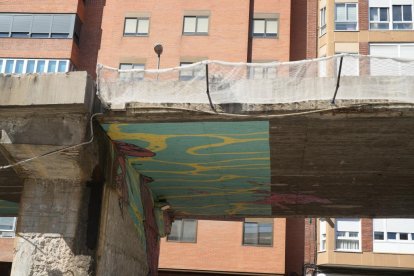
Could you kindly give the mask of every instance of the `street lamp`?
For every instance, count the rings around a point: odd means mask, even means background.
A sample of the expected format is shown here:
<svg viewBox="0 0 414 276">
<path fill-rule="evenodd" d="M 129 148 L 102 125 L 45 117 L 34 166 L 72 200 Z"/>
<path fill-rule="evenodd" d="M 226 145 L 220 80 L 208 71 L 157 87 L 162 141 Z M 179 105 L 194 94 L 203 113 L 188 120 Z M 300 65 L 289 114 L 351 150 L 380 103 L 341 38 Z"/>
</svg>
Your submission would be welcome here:
<svg viewBox="0 0 414 276">
<path fill-rule="evenodd" d="M 158 57 L 158 64 L 157 69 L 161 68 L 160 67 L 160 57 L 163 52 L 163 46 L 161 44 L 157 44 L 154 46 L 154 50 Z"/>
</svg>

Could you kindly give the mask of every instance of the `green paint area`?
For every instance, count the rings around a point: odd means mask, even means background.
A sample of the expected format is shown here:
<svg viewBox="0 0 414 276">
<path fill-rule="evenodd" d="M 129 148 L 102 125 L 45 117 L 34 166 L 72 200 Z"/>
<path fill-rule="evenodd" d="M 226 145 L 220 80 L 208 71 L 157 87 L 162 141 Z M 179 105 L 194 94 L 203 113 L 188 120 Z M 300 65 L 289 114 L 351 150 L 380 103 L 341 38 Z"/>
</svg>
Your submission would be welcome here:
<svg viewBox="0 0 414 276">
<path fill-rule="evenodd" d="M 0 216 L 18 216 L 19 208 L 19 203 L 12 202 L 3 200 L 0 200 Z"/>
<path fill-rule="evenodd" d="M 152 152 L 154 156 L 141 157 L 127 156 L 128 164 L 139 173 L 154 180 L 148 184 L 156 200 L 166 200 L 177 214 L 185 215 L 242 217 L 247 216 L 262 216 L 271 215 L 271 207 L 265 200 L 270 194 L 270 164 L 269 131 L 268 121 L 253 121 L 249 122 L 213 122 L 179 123 L 127 124 L 106 124 L 102 126 L 113 141 L 131 144 Z"/>
</svg>

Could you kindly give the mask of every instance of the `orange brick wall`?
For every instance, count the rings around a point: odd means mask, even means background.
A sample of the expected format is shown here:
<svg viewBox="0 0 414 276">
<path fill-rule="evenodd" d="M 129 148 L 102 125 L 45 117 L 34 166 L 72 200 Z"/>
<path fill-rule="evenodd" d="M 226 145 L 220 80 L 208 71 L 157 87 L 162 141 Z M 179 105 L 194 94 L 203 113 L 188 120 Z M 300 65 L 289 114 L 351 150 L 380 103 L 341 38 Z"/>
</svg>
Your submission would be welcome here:
<svg viewBox="0 0 414 276">
<path fill-rule="evenodd" d="M 198 221 L 197 236 L 197 243 L 184 243 L 168 242 L 163 238 L 161 242 L 161 250 L 159 268 L 182 269 L 223 271 L 244 272 L 271 273 L 285 274 L 285 251 L 286 219 L 274 219 L 274 224 L 273 247 L 242 246 L 243 226 L 243 222 L 204 221 L 202 220 Z"/>
<path fill-rule="evenodd" d="M 316 58 L 317 56 L 317 50 L 318 28 L 318 1 L 316 0 L 307 0 L 307 38 L 306 36 L 307 44 L 307 49 L 306 58 L 309 59 Z"/>
<path fill-rule="evenodd" d="M 107 1 L 104 11 L 102 28 L 103 32 L 101 48 L 99 55 L 99 62 L 117 68 L 122 61 L 141 59 L 146 60 L 146 68 L 155 68 L 157 63 L 157 57 L 153 50 L 153 46 L 157 43 L 163 44 L 164 52 L 161 58 L 161 68 L 174 67 L 179 65 L 181 58 L 206 58 L 237 62 L 246 61 L 247 57 L 249 18 L 249 0 L 207 0 L 189 1 L 167 0 L 163 1 L 149 0 L 138 2 L 134 0 L 125 0 L 121 2 L 117 1 Z M 253 60 L 288 60 L 289 56 L 290 22 L 290 1 L 282 0 L 255 0 L 255 12 L 280 13 L 281 20 L 280 29 L 281 35 L 279 39 L 253 39 Z M 209 32 L 208 36 L 188 36 L 182 35 L 184 11 L 210 11 Z M 150 26 L 149 37 L 123 37 L 124 19 L 128 13 L 141 13 L 143 12 L 150 13 Z"/>
<path fill-rule="evenodd" d="M 254 0 L 254 13 L 279 13 L 279 34 L 277 39 L 271 38 L 253 38 L 253 43 L 252 60 L 268 60 L 289 61 L 290 55 L 290 35 L 291 1 L 283 0 Z"/>
<path fill-rule="evenodd" d="M 373 219 L 363 218 L 361 220 L 361 233 L 362 251 L 365 252 L 372 252 L 373 250 Z"/>
<path fill-rule="evenodd" d="M 369 20 L 369 1 L 367 0 L 359 0 L 358 6 L 359 18 L 359 30 L 368 30 L 369 28 L 369 23 L 368 18 Z"/>
<path fill-rule="evenodd" d="M 14 243 L 14 238 L 0 238 L 0 262 L 11 262 L 13 261 Z"/>
<path fill-rule="evenodd" d="M 0 12 L 25 13 L 47 13 L 51 12 L 58 13 L 76 13 L 78 8 L 78 4 L 83 5 L 81 0 L 44 0 L 40 1 L 26 0 L 2 0 L 0 4 Z"/>
</svg>

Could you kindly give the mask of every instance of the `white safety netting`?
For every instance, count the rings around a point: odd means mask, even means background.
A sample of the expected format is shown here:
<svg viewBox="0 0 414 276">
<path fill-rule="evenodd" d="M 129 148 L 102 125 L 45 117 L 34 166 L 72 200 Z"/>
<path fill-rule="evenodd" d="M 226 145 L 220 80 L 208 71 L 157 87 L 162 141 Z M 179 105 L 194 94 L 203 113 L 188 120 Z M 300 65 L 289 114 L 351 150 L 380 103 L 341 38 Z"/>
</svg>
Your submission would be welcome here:
<svg viewBox="0 0 414 276">
<path fill-rule="evenodd" d="M 121 70 L 98 65 L 98 95 L 104 104 L 114 109 L 123 109 L 127 103 L 163 104 L 183 103 L 190 104 L 227 104 L 231 103 L 250 104 L 275 104 L 312 101 L 332 100 L 340 74 L 339 88 L 336 96 L 336 100 L 383 100 L 389 102 L 403 102 L 414 103 L 414 60 L 397 59 L 355 55 L 338 55 L 325 58 L 293 62 L 253 63 L 232 63 L 217 61 L 204 61 L 182 67 L 156 70 Z M 341 58 L 342 66 L 340 71 Z"/>
</svg>

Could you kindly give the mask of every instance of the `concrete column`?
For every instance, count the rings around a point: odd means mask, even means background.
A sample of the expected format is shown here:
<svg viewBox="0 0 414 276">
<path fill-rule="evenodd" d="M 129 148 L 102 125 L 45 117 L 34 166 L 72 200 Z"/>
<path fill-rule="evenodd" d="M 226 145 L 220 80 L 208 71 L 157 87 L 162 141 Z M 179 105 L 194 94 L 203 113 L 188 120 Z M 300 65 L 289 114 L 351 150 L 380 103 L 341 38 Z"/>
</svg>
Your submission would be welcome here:
<svg viewBox="0 0 414 276">
<path fill-rule="evenodd" d="M 92 268 L 92 259 L 93 251 L 86 249 L 86 232 L 88 208 L 88 191 L 84 182 L 78 180 L 60 179 L 26 179 L 23 194 L 21 199 L 20 210 L 16 234 L 15 253 L 12 269 L 12 275 L 18 276 L 25 275 L 89 275 Z"/>
</svg>

